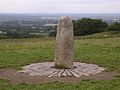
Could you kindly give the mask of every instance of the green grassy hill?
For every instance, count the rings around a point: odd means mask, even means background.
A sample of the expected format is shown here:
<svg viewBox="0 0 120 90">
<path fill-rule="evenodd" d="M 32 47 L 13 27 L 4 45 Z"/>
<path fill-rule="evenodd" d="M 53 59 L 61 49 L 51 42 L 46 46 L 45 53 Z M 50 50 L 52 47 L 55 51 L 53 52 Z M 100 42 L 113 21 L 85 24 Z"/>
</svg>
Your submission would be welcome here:
<svg viewBox="0 0 120 90">
<path fill-rule="evenodd" d="M 103 38 L 107 38 L 120 37 L 120 32 L 116 32 L 110 31 L 112 32 L 103 32 L 90 35 L 79 37 L 83 39 L 89 39 L 87 38 L 91 39 L 96 38 L 96 39 Z M 78 37 L 77 36 L 77 38 L 78 38 Z"/>
<path fill-rule="evenodd" d="M 55 38 L 35 38 L 31 39 L 0 39 L 0 68 L 18 68 L 18 69 L 22 66 L 35 62 L 40 62 L 53 61 L 54 57 L 55 42 Z M 120 33 L 107 32 L 105 33 L 95 34 L 93 35 L 81 37 L 76 37 L 75 40 L 75 61 L 91 63 L 95 63 L 96 64 L 104 67 L 108 70 L 116 70 L 120 75 Z M 0 90 L 119 90 L 120 88 L 120 76 L 116 76 L 113 80 L 104 80 L 96 81 L 94 80 L 82 81 L 78 84 L 72 84 L 54 83 L 45 84 L 37 85 L 32 85 L 22 84 L 14 85 L 14 86 L 7 81 L 5 80 L 0 80 Z"/>
</svg>

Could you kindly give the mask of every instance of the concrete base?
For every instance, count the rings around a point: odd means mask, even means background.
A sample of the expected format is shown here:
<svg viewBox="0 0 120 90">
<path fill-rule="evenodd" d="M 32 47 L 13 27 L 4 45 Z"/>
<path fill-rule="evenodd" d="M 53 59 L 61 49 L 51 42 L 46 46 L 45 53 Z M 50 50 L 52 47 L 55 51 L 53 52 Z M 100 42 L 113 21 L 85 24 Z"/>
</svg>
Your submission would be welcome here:
<svg viewBox="0 0 120 90">
<path fill-rule="evenodd" d="M 78 62 L 74 62 L 74 68 L 72 69 L 60 69 L 54 68 L 54 62 L 46 62 L 42 63 L 38 63 L 32 64 L 22 67 L 24 69 L 17 72 L 20 73 L 26 73 L 30 75 L 31 76 L 39 76 L 43 77 L 41 76 L 52 77 L 76 77 L 87 76 L 97 74 L 105 70 L 103 67 L 98 67 L 97 65 L 91 64 L 82 63 Z"/>
</svg>

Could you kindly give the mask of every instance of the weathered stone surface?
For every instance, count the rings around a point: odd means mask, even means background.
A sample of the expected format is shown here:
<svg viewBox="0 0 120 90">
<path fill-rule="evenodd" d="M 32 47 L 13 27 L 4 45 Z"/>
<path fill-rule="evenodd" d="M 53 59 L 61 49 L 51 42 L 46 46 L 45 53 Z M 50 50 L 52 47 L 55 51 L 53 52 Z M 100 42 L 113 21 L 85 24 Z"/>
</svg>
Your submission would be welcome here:
<svg viewBox="0 0 120 90">
<path fill-rule="evenodd" d="M 41 76 L 48 77 L 76 77 L 87 76 L 99 73 L 105 70 L 103 69 L 105 68 L 99 67 L 96 65 L 92 64 L 88 64 L 84 63 L 74 62 L 73 65 L 77 68 L 69 69 L 61 69 L 53 68 L 54 64 L 53 62 L 46 62 L 44 63 L 39 63 L 33 64 L 23 67 L 23 70 L 19 71 L 20 74 L 20 72 L 27 73 L 31 76 L 39 76 L 43 77 Z"/>
<path fill-rule="evenodd" d="M 72 20 L 68 17 L 61 17 L 61 19 L 59 21 L 57 30 L 56 43 L 55 58 L 55 60 L 54 61 L 56 66 L 58 66 L 66 68 L 73 68 L 74 54 L 74 40 L 73 29 L 73 25 Z"/>
</svg>

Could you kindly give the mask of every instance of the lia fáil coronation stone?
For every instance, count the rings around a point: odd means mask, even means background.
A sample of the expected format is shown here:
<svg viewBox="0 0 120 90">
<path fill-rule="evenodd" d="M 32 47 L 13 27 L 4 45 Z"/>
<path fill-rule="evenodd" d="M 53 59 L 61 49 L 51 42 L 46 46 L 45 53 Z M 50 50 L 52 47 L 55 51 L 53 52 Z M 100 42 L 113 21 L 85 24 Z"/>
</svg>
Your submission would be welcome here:
<svg viewBox="0 0 120 90">
<path fill-rule="evenodd" d="M 57 30 L 56 43 L 55 55 L 55 59 L 54 63 L 55 61 L 55 66 L 59 68 L 73 68 L 74 54 L 74 40 L 73 29 L 73 25 L 72 20 L 68 17 L 61 17 L 58 24 Z"/>
<path fill-rule="evenodd" d="M 74 62 L 74 40 L 73 29 L 73 25 L 72 21 L 69 17 L 66 16 L 62 17 L 61 17 L 58 23 L 57 31 L 56 42 L 55 53 L 55 57 L 54 62 L 50 62 L 36 63 L 32 64 L 22 67 L 24 69 L 17 72 L 22 73 L 26 73 L 30 75 L 30 76 L 34 76 L 49 77 L 77 77 L 93 75 L 101 72 L 105 70 L 103 67 L 99 67 L 99 66 L 93 64 L 89 64 L 77 62 Z"/>
</svg>

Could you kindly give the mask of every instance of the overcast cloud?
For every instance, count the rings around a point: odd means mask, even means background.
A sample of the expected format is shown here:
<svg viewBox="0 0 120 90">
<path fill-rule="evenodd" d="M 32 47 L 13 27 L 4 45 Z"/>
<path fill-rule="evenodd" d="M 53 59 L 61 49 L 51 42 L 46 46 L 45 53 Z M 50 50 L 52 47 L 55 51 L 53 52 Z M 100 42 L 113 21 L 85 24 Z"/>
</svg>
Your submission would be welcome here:
<svg viewBox="0 0 120 90">
<path fill-rule="evenodd" d="M 120 0 L 0 0 L 0 13 L 120 13 Z"/>
</svg>

